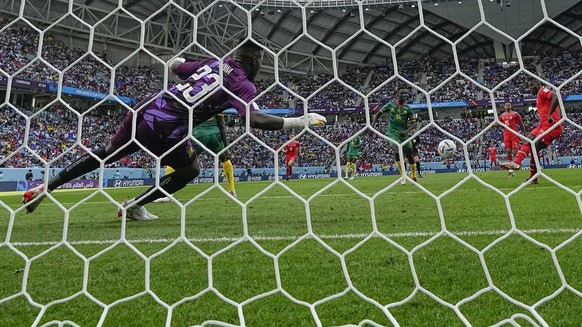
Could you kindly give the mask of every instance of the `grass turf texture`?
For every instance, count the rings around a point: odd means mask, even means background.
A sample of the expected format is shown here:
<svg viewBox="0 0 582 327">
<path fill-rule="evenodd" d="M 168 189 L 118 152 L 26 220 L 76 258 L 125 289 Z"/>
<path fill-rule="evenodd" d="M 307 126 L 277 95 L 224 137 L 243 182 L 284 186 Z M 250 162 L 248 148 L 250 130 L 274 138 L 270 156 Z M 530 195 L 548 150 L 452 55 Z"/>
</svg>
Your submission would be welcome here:
<svg viewBox="0 0 582 327">
<path fill-rule="evenodd" d="M 243 204 L 265 190 L 244 208 L 210 185 L 191 185 L 174 195 L 183 204 L 202 192 L 207 192 L 184 209 L 185 219 L 181 220 L 181 208 L 173 203 L 149 204 L 147 209 L 161 217 L 158 221 L 126 223 L 124 232 L 129 244 L 113 243 L 123 235 L 122 223 L 115 216 L 116 206 L 95 190 L 58 191 L 51 194 L 66 208 L 75 207 L 67 214 L 47 198 L 33 214 L 17 213 L 10 227 L 10 212 L 4 208 L 0 211 L 0 235 L 5 238 L 10 228 L 10 248 L 5 242 L 0 249 L 0 326 L 21 326 L 68 320 L 84 326 L 161 326 L 171 319 L 171 326 L 190 326 L 213 320 L 238 325 L 259 326 L 315 326 L 317 317 L 323 326 L 358 324 L 367 319 L 382 325 L 392 325 L 384 311 L 388 311 L 401 326 L 463 326 L 463 320 L 474 326 L 489 326 L 519 313 L 535 318 L 530 311 L 508 300 L 508 296 L 527 305 L 535 305 L 536 311 L 550 326 L 575 326 L 582 313 L 582 281 L 582 238 L 571 239 L 582 227 L 582 217 L 577 197 L 544 179 L 513 194 L 508 200 L 517 229 L 526 231 L 525 235 L 504 233 L 512 227 L 504 197 L 471 178 L 441 199 L 442 220 L 437 201 L 412 184 L 384 189 L 396 181 L 395 177 L 356 178 L 348 183 L 373 200 L 363 198 L 343 183 L 331 184 L 336 180 L 296 180 L 283 184 L 308 201 L 308 206 L 283 187 L 263 182 L 238 183 L 237 192 Z M 468 176 L 461 173 L 428 175 L 418 181 L 437 197 Z M 527 172 L 509 179 L 504 172 L 477 173 L 478 178 L 507 194 L 519 186 Z M 546 170 L 548 176 L 578 194 L 582 188 L 582 175 L 578 169 Z M 139 194 L 144 188 L 104 189 L 116 202 Z M 21 194 L 0 194 L 0 202 L 17 210 Z M 236 240 L 244 235 L 245 225 L 256 243 Z M 182 230 L 191 243 L 177 242 Z M 374 228 L 387 237 L 369 237 Z M 304 237 L 310 228 L 320 239 Z M 70 244 L 55 246 L 65 235 Z M 444 224 L 451 235 L 438 235 Z M 561 289 L 561 293 L 551 299 L 539 302 Z M 551 250 L 570 240 L 552 255 Z M 496 288 L 489 288 L 487 273 Z M 559 270 L 570 289 L 563 286 Z M 244 303 L 239 313 L 236 303 Z M 308 304 L 317 303 L 311 312 Z M 26 295 L 17 295 L 25 287 Z M 515 320 L 527 326 L 524 319 Z"/>
</svg>

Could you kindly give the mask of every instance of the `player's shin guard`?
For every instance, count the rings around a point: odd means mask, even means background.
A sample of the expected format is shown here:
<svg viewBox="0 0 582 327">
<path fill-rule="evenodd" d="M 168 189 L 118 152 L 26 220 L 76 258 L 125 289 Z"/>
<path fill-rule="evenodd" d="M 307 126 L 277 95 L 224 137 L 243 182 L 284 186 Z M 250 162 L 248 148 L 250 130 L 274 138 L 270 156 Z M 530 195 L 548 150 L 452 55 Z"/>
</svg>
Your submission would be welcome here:
<svg viewBox="0 0 582 327">
<path fill-rule="evenodd" d="M 191 181 L 182 177 L 176 172 L 171 173 L 163 176 L 160 180 L 160 187 L 168 193 L 172 194 L 185 187 Z M 146 196 L 151 190 L 155 188 L 155 184 L 147 190 L 136 198 L 137 205 L 142 206 L 151 202 L 159 198 L 167 196 L 163 193 L 157 188 L 152 194 Z"/>
<path fill-rule="evenodd" d="M 100 162 L 89 154 L 86 154 L 81 157 L 72 163 L 64 169 L 57 175 L 51 179 L 48 183 L 48 191 L 51 191 L 68 182 L 78 177 L 83 175 L 96 169 L 100 167 Z M 95 155 L 101 159 L 104 159 L 107 155 L 104 147 L 93 152 Z"/>
<path fill-rule="evenodd" d="M 416 164 L 412 163 L 410 165 L 411 177 L 413 180 L 417 178 Z"/>
<path fill-rule="evenodd" d="M 514 162 L 520 165 L 525 157 L 529 156 L 531 152 L 531 146 L 529 142 L 527 142 L 522 145 L 516 156 L 514 160 Z"/>
<path fill-rule="evenodd" d="M 403 174 L 403 169 L 400 161 L 396 161 L 396 165 L 398 170 L 400 174 L 401 177 Z"/>
<path fill-rule="evenodd" d="M 345 166 L 345 177 L 347 178 L 349 174 L 349 170 L 351 165 L 352 164 L 348 161 Z"/>
<path fill-rule="evenodd" d="M 234 171 L 233 166 L 230 160 L 228 160 L 222 163 L 225 176 L 226 176 L 228 184 L 228 191 L 231 192 L 235 190 L 234 183 Z"/>
</svg>

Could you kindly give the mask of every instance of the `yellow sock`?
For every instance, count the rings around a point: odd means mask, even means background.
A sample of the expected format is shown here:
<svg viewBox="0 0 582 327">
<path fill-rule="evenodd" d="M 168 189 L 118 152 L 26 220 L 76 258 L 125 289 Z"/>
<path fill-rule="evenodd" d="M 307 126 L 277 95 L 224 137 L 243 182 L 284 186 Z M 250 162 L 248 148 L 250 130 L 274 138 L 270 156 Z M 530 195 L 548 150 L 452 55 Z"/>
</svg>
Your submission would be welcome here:
<svg viewBox="0 0 582 327">
<path fill-rule="evenodd" d="M 224 174 L 226 177 L 228 184 L 228 191 L 231 192 L 235 190 L 234 183 L 234 171 L 233 166 L 230 160 L 228 160 L 222 163 L 224 172 Z"/>
<path fill-rule="evenodd" d="M 164 177 L 166 175 L 168 175 L 173 172 L 175 171 L 172 167 L 168 166 L 167 165 L 164 173 Z"/>
<path fill-rule="evenodd" d="M 348 177 L 349 169 L 350 165 L 351 165 L 349 161 L 348 161 L 345 166 L 345 177 Z"/>
<path fill-rule="evenodd" d="M 416 168 L 416 164 L 412 163 L 414 164 L 409 164 L 411 172 L 411 178 L 414 179 L 416 178 L 417 174 Z"/>
<path fill-rule="evenodd" d="M 352 177 L 355 177 L 356 175 L 356 163 L 352 163 Z"/>
<path fill-rule="evenodd" d="M 396 161 L 396 165 L 399 172 L 401 176 L 403 176 L 403 172 L 402 167 L 400 161 Z"/>
</svg>

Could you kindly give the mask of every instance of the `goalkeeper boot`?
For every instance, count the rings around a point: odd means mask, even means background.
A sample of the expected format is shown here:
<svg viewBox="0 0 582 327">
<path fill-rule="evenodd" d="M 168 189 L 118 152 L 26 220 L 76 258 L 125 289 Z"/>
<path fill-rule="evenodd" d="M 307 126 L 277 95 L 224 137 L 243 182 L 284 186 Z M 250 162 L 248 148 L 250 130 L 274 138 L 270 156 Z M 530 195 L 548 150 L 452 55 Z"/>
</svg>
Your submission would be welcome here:
<svg viewBox="0 0 582 327">
<path fill-rule="evenodd" d="M 159 198 L 153 201 L 155 203 L 162 203 L 171 202 L 171 199 L 168 197 L 163 197 Z"/>
<path fill-rule="evenodd" d="M 229 191 L 229 194 L 235 198 L 237 198 L 237 194 L 236 191 L 232 190 L 234 191 Z"/>
<path fill-rule="evenodd" d="M 129 207 L 127 207 L 128 205 L 128 201 L 124 201 L 123 206 L 127 208 L 126 209 L 126 219 L 144 221 L 150 220 L 157 219 L 158 217 L 150 213 L 142 206 L 136 205 Z M 122 216 L 122 209 L 118 209 L 117 214 L 117 216 L 121 218 Z"/>
<path fill-rule="evenodd" d="M 160 218 L 157 215 L 153 214 L 148 211 L 147 210 L 144 206 L 141 206 L 145 212 L 148 218 L 148 220 L 155 220 Z"/>
<path fill-rule="evenodd" d="M 44 187 L 44 183 L 37 186 L 26 191 L 23 196 L 21 202 L 26 205 L 26 212 L 31 213 L 35 210 L 46 195 L 43 193 Z"/>
</svg>

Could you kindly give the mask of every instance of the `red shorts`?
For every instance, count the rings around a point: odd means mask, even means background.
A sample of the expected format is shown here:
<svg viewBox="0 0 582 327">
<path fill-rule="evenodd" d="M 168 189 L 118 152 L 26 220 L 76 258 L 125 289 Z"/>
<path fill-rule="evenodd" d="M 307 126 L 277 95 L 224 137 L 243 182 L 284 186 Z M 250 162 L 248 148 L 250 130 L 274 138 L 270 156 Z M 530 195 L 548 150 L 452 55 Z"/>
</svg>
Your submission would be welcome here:
<svg viewBox="0 0 582 327">
<path fill-rule="evenodd" d="M 555 127 L 549 133 L 544 135 L 541 139 L 541 141 L 545 143 L 547 145 L 551 145 L 552 141 L 559 137 L 563 131 L 563 126 L 562 124 L 558 125 L 552 125 L 547 122 L 541 122 L 534 130 L 529 133 L 537 137 L 552 127 Z"/>
<path fill-rule="evenodd" d="M 289 164 L 290 161 L 293 161 L 295 164 L 296 160 L 296 155 L 292 155 L 294 156 L 286 156 L 286 161 L 285 159 L 286 164 Z"/>
<path fill-rule="evenodd" d="M 521 140 L 520 139 L 518 136 L 511 134 L 513 135 L 504 136 L 504 143 L 505 149 L 519 149 L 520 147 Z"/>
<path fill-rule="evenodd" d="M 497 162 L 496 156 L 491 156 L 490 158 L 490 162 Z"/>
</svg>

